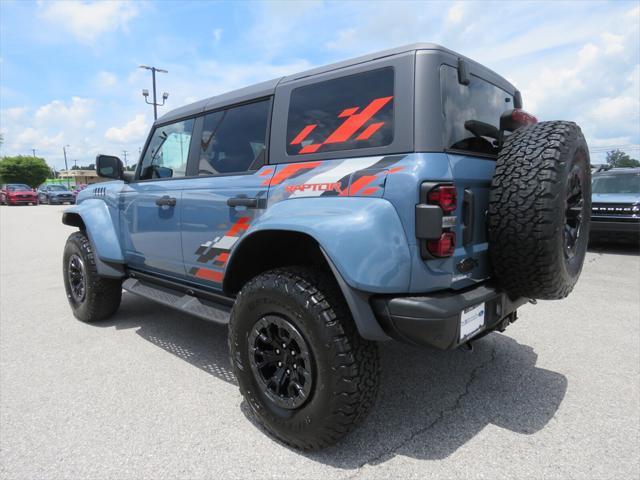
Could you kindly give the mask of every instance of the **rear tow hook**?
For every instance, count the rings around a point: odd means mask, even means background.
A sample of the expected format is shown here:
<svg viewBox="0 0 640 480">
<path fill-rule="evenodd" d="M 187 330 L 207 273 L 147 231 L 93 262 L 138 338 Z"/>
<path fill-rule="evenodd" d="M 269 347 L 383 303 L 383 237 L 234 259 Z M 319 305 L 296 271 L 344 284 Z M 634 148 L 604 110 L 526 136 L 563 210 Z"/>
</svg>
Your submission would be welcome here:
<svg viewBox="0 0 640 480">
<path fill-rule="evenodd" d="M 472 344 L 471 341 L 468 341 L 458 347 L 458 349 L 464 352 L 468 353 L 472 353 L 474 349 Z"/>
</svg>

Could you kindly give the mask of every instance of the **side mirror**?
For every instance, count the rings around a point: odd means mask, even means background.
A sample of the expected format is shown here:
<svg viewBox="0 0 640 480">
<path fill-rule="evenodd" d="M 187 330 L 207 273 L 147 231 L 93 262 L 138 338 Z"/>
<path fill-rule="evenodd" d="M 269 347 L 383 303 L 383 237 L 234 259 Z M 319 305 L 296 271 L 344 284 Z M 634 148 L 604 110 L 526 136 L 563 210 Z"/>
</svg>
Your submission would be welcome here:
<svg viewBox="0 0 640 480">
<path fill-rule="evenodd" d="M 96 172 L 99 177 L 114 179 L 118 180 L 123 179 L 123 172 L 124 170 L 122 161 L 117 156 L 103 155 L 98 155 L 96 158 Z"/>
</svg>

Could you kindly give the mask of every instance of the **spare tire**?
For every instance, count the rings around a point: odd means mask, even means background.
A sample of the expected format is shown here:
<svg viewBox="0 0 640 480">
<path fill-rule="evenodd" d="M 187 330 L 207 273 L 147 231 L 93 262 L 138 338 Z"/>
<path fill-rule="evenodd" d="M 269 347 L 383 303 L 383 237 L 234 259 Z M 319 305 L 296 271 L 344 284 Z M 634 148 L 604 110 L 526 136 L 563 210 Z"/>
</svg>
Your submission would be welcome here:
<svg viewBox="0 0 640 480">
<path fill-rule="evenodd" d="M 580 275 L 587 248 L 591 206 L 591 181 L 589 152 L 582 132 L 574 122 L 550 121 L 522 127 L 507 137 L 499 153 L 490 191 L 488 215 L 488 237 L 490 258 L 496 279 L 509 294 L 534 299 L 558 299 L 566 297 L 572 290 Z"/>
</svg>

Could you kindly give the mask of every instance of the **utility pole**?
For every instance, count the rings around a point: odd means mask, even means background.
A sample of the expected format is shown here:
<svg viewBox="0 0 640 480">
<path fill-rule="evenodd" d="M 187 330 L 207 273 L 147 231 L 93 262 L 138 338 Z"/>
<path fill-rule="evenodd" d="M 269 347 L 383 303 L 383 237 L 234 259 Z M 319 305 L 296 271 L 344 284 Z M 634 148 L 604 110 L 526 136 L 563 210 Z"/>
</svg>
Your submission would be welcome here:
<svg viewBox="0 0 640 480">
<path fill-rule="evenodd" d="M 70 146 L 69 145 L 65 145 L 64 147 L 63 145 L 63 151 L 65 163 L 65 167 L 67 178 L 67 185 L 69 189 L 70 187 L 69 173 L 67 159 L 66 148 Z"/>
<path fill-rule="evenodd" d="M 127 164 L 127 155 L 128 151 L 127 150 L 123 150 L 122 152 L 124 157 L 124 161 L 125 167 L 129 166 Z"/>
<path fill-rule="evenodd" d="M 32 149 L 34 159 L 35 157 L 36 159 L 36 149 Z"/>
<path fill-rule="evenodd" d="M 153 105 L 154 111 L 154 121 L 157 120 L 157 106 L 163 106 L 169 95 L 167 92 L 164 92 L 162 98 L 163 99 L 162 104 L 157 104 L 156 87 L 156 72 L 164 73 L 168 73 L 168 70 L 160 69 L 155 67 L 151 67 L 143 65 L 140 65 L 139 69 L 140 68 L 152 71 L 152 89 L 153 101 L 149 103 L 148 99 L 149 93 L 147 89 L 143 89 L 142 93 L 145 98 L 145 102 L 148 104 Z"/>
</svg>

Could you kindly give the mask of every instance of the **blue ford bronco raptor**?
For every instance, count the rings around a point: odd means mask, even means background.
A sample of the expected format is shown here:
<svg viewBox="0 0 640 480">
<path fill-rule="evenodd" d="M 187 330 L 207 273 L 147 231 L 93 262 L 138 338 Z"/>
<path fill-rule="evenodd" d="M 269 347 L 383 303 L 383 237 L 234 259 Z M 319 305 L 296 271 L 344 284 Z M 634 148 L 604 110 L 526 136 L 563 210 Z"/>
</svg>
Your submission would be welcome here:
<svg viewBox="0 0 640 480">
<path fill-rule="evenodd" d="M 520 92 L 508 81 L 474 61 L 434 44 L 414 44 L 314 69 L 209 98 L 169 112 L 154 123 L 135 172 L 125 171 L 119 158 L 100 154 L 96 162 L 98 175 L 115 180 L 90 186 L 78 195 L 77 205 L 64 212 L 62 223 L 79 228 L 65 243 L 63 266 L 66 293 L 75 317 L 88 323 L 103 320 L 117 312 L 123 289 L 204 319 L 228 325 L 230 360 L 242 394 L 259 421 L 277 438 L 299 449 L 317 449 L 334 443 L 350 431 L 372 408 L 380 379 L 376 342 L 393 339 L 446 350 L 458 347 L 516 321 L 518 307 L 533 299 L 561 299 L 571 292 L 581 272 L 587 244 L 591 205 L 589 152 L 579 126 L 566 120 L 541 122 L 523 110 Z"/>
</svg>

